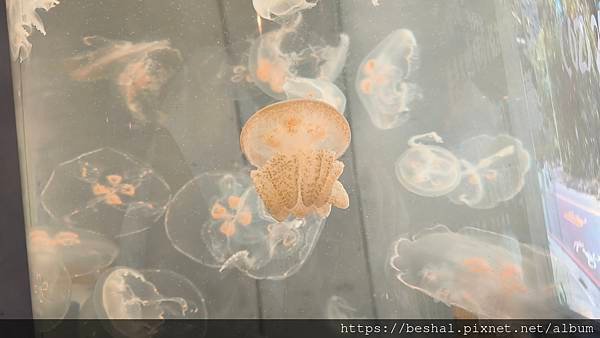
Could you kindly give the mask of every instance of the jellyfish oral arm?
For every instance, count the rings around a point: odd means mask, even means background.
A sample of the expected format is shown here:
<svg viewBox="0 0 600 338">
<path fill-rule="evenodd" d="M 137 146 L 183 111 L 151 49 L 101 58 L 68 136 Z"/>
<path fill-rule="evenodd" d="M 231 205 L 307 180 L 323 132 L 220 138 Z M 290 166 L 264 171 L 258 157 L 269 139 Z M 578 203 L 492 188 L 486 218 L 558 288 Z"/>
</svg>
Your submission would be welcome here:
<svg viewBox="0 0 600 338">
<path fill-rule="evenodd" d="M 503 148 L 494 154 L 490 156 L 479 161 L 477 165 L 475 166 L 474 170 L 486 168 L 492 165 L 495 161 L 511 155 L 515 153 L 515 147 L 511 145 Z"/>
</svg>

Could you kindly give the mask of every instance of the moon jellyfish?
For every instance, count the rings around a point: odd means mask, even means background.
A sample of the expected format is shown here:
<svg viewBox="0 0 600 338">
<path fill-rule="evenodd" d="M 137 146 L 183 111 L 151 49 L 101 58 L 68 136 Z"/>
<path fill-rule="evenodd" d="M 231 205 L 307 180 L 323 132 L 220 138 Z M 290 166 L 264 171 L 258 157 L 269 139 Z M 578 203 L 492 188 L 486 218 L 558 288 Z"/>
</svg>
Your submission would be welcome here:
<svg viewBox="0 0 600 338">
<path fill-rule="evenodd" d="M 42 9 L 47 12 L 59 4 L 59 0 L 7 0 L 6 3 L 8 24 L 10 29 L 9 37 L 12 55 L 13 60 L 18 60 L 21 62 L 28 58 L 32 49 L 32 45 L 28 38 L 35 29 L 43 35 L 47 35 L 43 23 L 37 11 L 38 9 Z"/>
<path fill-rule="evenodd" d="M 229 268 L 236 268 L 254 279 L 282 279 L 290 276 L 299 270 L 312 251 L 323 227 L 325 220 L 314 216 L 282 222 L 275 221 L 265 210 L 256 192 L 252 187 L 247 174 L 211 172 L 200 175 L 189 182 L 174 196 L 165 218 L 165 228 L 172 245 L 180 252 L 193 260 L 210 267 L 219 268 L 221 272 Z"/>
<path fill-rule="evenodd" d="M 344 170 L 344 164 L 337 160 L 346 150 L 350 141 L 350 128 L 345 118 L 333 107 L 323 102 L 311 100 L 289 100 L 270 105 L 259 110 L 245 123 L 240 136 L 241 149 L 250 163 L 258 168 L 250 173 L 258 193 L 270 215 L 280 222 L 286 219 L 290 214 L 297 218 L 303 218 L 313 212 L 324 218 L 329 215 L 332 205 L 344 209 L 349 206 L 349 198 L 343 186 L 338 180 Z"/>
<path fill-rule="evenodd" d="M 284 91 L 288 99 L 312 99 L 322 101 L 334 107 L 342 114 L 345 112 L 346 98 L 344 94 L 334 83 L 323 80 L 296 77 L 294 78 L 289 78 L 283 86 Z"/>
<path fill-rule="evenodd" d="M 128 155 L 110 148 L 102 148 L 79 156 L 59 165 L 53 172 L 41 195 L 42 204 L 46 211 L 64 225 L 87 229 L 110 236 L 120 237 L 146 230 L 162 215 L 171 196 L 169 186 L 153 169 Z"/>
<path fill-rule="evenodd" d="M 56 227 L 34 227 L 28 231 L 29 245 L 30 249 L 37 252 L 44 251 L 51 255 L 56 255 L 62 261 L 72 277 L 78 277 L 99 271 L 109 266 L 115 259 L 119 253 L 119 249 L 115 243 L 99 234 L 80 229 Z"/>
<path fill-rule="evenodd" d="M 284 84 L 291 78 L 300 77 L 330 81 L 334 81 L 341 72 L 345 63 L 349 46 L 349 37 L 345 34 L 340 34 L 338 46 L 329 46 L 322 42 L 312 43 L 297 33 L 297 29 L 303 18 L 299 14 L 295 19 L 285 23 L 279 29 L 263 34 L 255 40 L 251 47 L 249 61 L 249 70 L 255 84 L 266 94 L 277 99 L 285 99 Z M 286 41 L 286 48 L 284 48 L 284 41 Z"/>
<path fill-rule="evenodd" d="M 59 256 L 51 254 L 44 250 L 32 250 L 30 249 L 28 253 L 29 257 L 29 264 L 33 318 L 38 319 L 60 319 L 64 318 L 69 308 L 71 301 L 71 278 L 64 264 Z"/>
<path fill-rule="evenodd" d="M 408 142 L 410 148 L 405 151 L 395 163 L 395 167 L 396 175 L 400 183 L 408 190 L 419 195 L 429 197 L 435 197 L 447 194 L 455 189 L 461 183 L 461 167 L 458 159 L 448 150 L 439 146 L 422 143 L 426 141 L 431 141 L 439 144 L 444 143 L 442 139 L 436 132 L 431 132 L 426 134 L 416 135 L 410 138 Z"/>
<path fill-rule="evenodd" d="M 116 319 L 203 319 L 207 317 L 204 298 L 198 289 L 186 278 L 174 272 L 166 270 L 148 270 L 138 271 L 125 267 L 117 267 L 104 273 L 97 282 L 94 292 L 94 305 L 99 318 Z"/>
<path fill-rule="evenodd" d="M 253 0 L 253 4 L 254 8 L 260 17 L 270 20 L 273 20 L 277 18 L 282 18 L 290 16 L 300 11 L 314 7 L 317 4 L 318 0 L 311 1 L 307 0 Z"/>
<path fill-rule="evenodd" d="M 381 129 L 390 129 L 400 126 L 409 119 L 409 112 L 413 103 L 421 97 L 421 89 L 415 84 L 410 82 L 410 77 L 417 67 L 418 61 L 418 49 L 416 39 L 411 31 L 404 29 L 400 29 L 391 33 L 370 52 L 361 63 L 358 70 L 355 84 L 359 99 L 369 114 L 374 125 Z"/>
<path fill-rule="evenodd" d="M 551 286 L 539 285 L 536 273 L 537 263 L 546 261 L 547 257 L 533 247 L 521 243 L 511 238 L 495 233 L 467 227 L 457 232 L 453 232 L 443 225 L 438 225 L 420 232 L 411 239 L 401 238 L 394 245 L 393 256 L 390 261 L 391 266 L 397 273 L 396 277 L 404 284 L 450 306 L 456 306 L 483 318 L 554 318 L 558 305 Z"/>
<path fill-rule="evenodd" d="M 92 49 L 67 60 L 67 64 L 72 78 L 78 81 L 95 81 L 103 79 L 108 79 L 114 82 L 129 111 L 134 119 L 141 122 L 152 122 L 165 123 L 166 115 L 159 110 L 160 100 L 163 96 L 165 86 L 181 66 L 182 62 L 182 57 L 179 50 L 172 48 L 168 40 L 162 40 L 150 42 L 133 43 L 128 41 L 116 41 L 97 36 L 88 36 L 83 39 L 84 44 Z"/>
<path fill-rule="evenodd" d="M 522 190 L 525 182 L 525 175 L 530 169 L 530 156 L 520 140 L 508 135 L 500 135 L 493 137 L 486 135 L 481 135 L 463 142 L 457 152 L 463 167 L 463 177 L 461 183 L 453 192 L 448 195 L 451 201 L 458 204 L 464 204 L 477 209 L 487 209 L 495 207 L 498 203 L 510 200 Z"/>
</svg>

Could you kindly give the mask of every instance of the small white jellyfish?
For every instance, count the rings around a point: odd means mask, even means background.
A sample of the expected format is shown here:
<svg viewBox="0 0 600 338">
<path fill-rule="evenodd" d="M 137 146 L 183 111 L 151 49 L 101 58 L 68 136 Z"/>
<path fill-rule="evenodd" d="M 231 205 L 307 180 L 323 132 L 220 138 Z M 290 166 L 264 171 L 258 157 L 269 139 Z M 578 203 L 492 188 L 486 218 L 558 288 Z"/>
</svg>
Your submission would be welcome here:
<svg viewBox="0 0 600 338">
<path fill-rule="evenodd" d="M 115 259 L 119 252 L 118 246 L 112 241 L 99 234 L 81 229 L 58 227 L 34 227 L 28 230 L 28 247 L 30 252 L 43 253 L 48 256 L 52 255 L 57 257 L 66 268 L 72 277 L 79 277 L 100 271 L 109 266 Z"/>
<path fill-rule="evenodd" d="M 245 124 L 240 135 L 241 149 L 250 163 L 257 167 L 251 174 L 254 185 L 269 214 L 278 221 L 283 221 L 291 215 L 297 218 L 302 218 L 312 213 L 325 217 L 329 215 L 332 205 L 345 210 L 349 205 L 349 197 L 342 184 L 338 180 L 343 171 L 344 164 L 337 160 L 346 150 L 350 141 L 350 128 L 345 118 L 333 107 L 320 101 L 299 99 L 279 102 L 263 108 L 254 114 Z"/>
<path fill-rule="evenodd" d="M 190 181 L 174 196 L 165 217 L 165 227 L 167 235 L 174 247 L 189 258 L 207 266 L 217 268 L 223 271 L 229 268 L 236 268 L 254 279 L 282 279 L 290 276 L 299 270 L 313 250 L 325 220 L 312 216 L 305 219 L 280 222 L 275 220 L 266 213 L 256 191 L 252 189 L 248 173 L 230 173 L 212 172 L 203 174 Z"/>
<path fill-rule="evenodd" d="M 550 286 L 539 284 L 537 278 L 537 263 L 546 261 L 547 257 L 541 251 L 500 234 L 467 227 L 457 232 L 453 232 L 443 225 L 438 225 L 420 232 L 411 239 L 401 238 L 395 243 L 390 264 L 395 271 L 397 279 L 410 288 L 417 290 L 447 305 L 461 308 L 481 318 L 553 318 L 557 315 L 558 302 Z"/>
<path fill-rule="evenodd" d="M 501 202 L 508 201 L 517 195 L 523 188 L 526 174 L 530 168 L 530 156 L 520 140 L 508 135 L 503 134 L 495 137 L 481 135 L 463 142 L 457 152 L 457 156 L 461 158 L 462 167 L 462 181 L 454 191 L 448 195 L 451 201 L 458 204 L 464 204 L 477 209 L 487 209 L 495 207 Z"/>
<path fill-rule="evenodd" d="M 21 62 L 28 58 L 31 52 L 32 45 L 28 38 L 35 29 L 43 35 L 47 35 L 43 23 L 37 11 L 38 9 L 42 9 L 47 12 L 59 4 L 59 0 L 7 0 L 6 2 L 8 25 L 10 29 L 9 36 L 12 58 Z"/>
<path fill-rule="evenodd" d="M 444 142 L 436 132 L 431 132 L 426 134 L 416 135 L 410 138 L 408 142 L 409 148 L 398 159 L 395 164 L 396 175 L 400 183 L 408 190 L 419 195 L 429 197 L 435 197 L 445 195 L 454 190 L 461 183 L 461 168 L 459 160 L 448 150 L 439 146 L 422 143 L 425 141 L 429 141 L 440 144 Z"/>
<path fill-rule="evenodd" d="M 160 110 L 160 102 L 165 86 L 181 66 L 182 62 L 182 57 L 179 50 L 172 48 L 168 40 L 162 40 L 150 42 L 133 43 L 128 41 L 116 41 L 97 36 L 88 36 L 83 39 L 84 44 L 90 47 L 92 51 L 88 51 L 67 60 L 67 66 L 73 79 L 79 81 L 96 81 L 102 79 L 108 79 L 113 81 L 119 90 L 119 92 L 132 116 L 136 121 L 164 123 L 167 117 L 165 113 Z"/>
<path fill-rule="evenodd" d="M 410 77 L 417 68 L 418 64 L 418 49 L 415 36 L 410 30 L 400 29 L 391 33 L 370 52 L 361 63 L 357 72 L 355 87 L 359 98 L 368 113 L 374 125 L 381 129 L 390 129 L 400 126 L 409 119 L 409 112 L 414 102 L 422 97 L 420 87 L 410 81 Z"/>
<path fill-rule="evenodd" d="M 38 319 L 61 319 L 65 317 L 71 303 L 71 278 L 60 257 L 42 250 L 29 250 L 28 254 L 29 258 L 29 264 L 31 296 L 33 314 L 33 318 Z"/>
<path fill-rule="evenodd" d="M 312 8 L 318 4 L 318 0 L 253 0 L 253 6 L 259 16 L 265 19 L 272 20 L 288 17 L 303 10 Z"/>
<path fill-rule="evenodd" d="M 330 46 L 322 42 L 312 43 L 297 34 L 297 29 L 302 21 L 302 16 L 298 15 L 295 19 L 285 23 L 278 29 L 261 35 L 251 45 L 248 69 L 255 85 L 266 94 L 277 99 L 285 99 L 284 86 L 288 79 L 298 77 L 324 80 L 333 82 L 341 72 L 345 63 L 349 46 L 349 37 L 345 34 L 340 34 L 338 46 Z M 283 47 L 284 41 L 293 41 L 293 45 Z"/>
<path fill-rule="evenodd" d="M 283 89 L 288 99 L 313 99 L 325 102 L 334 107 L 342 114 L 344 114 L 346 105 L 346 98 L 344 94 L 334 83 L 324 80 L 296 77 L 288 78 L 283 87 Z"/>
<path fill-rule="evenodd" d="M 42 205 L 49 214 L 64 225 L 86 229 L 109 236 L 121 237 L 146 230 L 162 215 L 171 196 L 169 187 L 162 177 L 147 165 L 136 160 L 131 156 L 110 148 L 101 148 L 62 163 L 55 169 L 41 194 Z"/>
<path fill-rule="evenodd" d="M 112 327 L 120 333 L 130 337 L 139 336 L 150 336 L 160 333 L 163 329 L 164 320 L 175 319 L 207 319 L 207 313 L 205 301 L 202 294 L 189 279 L 172 271 L 166 270 L 143 270 L 139 271 L 126 267 L 116 267 L 103 273 L 96 283 L 91 301 L 98 319 L 109 319 Z M 123 319 L 136 319 L 153 320 L 141 322 Z"/>
</svg>

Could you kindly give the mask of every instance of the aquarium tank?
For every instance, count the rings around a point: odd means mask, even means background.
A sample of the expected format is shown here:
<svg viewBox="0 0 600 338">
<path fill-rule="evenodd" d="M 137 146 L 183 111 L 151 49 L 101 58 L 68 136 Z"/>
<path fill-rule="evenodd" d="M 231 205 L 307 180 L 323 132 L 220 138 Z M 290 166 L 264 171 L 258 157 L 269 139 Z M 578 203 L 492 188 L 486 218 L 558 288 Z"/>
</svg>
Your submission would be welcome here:
<svg viewBox="0 0 600 338">
<path fill-rule="evenodd" d="M 356 318 L 600 318 L 600 312 L 600 28 L 600 12 L 596 1 L 540 0 L 6 0 L 7 5 L 33 312 L 35 318 L 57 319 Z M 141 328 L 116 320 L 111 328 L 126 335 Z"/>
</svg>

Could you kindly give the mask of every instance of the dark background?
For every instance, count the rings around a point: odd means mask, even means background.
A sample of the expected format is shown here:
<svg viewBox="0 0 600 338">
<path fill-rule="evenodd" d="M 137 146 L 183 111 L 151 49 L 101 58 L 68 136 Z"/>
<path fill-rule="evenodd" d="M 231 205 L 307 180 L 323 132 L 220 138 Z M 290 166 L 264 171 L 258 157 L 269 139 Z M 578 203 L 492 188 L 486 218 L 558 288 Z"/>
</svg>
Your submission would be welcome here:
<svg viewBox="0 0 600 338">
<path fill-rule="evenodd" d="M 7 318 L 31 318 L 31 307 L 25 237 L 24 219 L 21 190 L 16 129 L 10 63 L 10 54 L 7 29 L 5 0 L 0 0 L 0 319 Z"/>
</svg>

